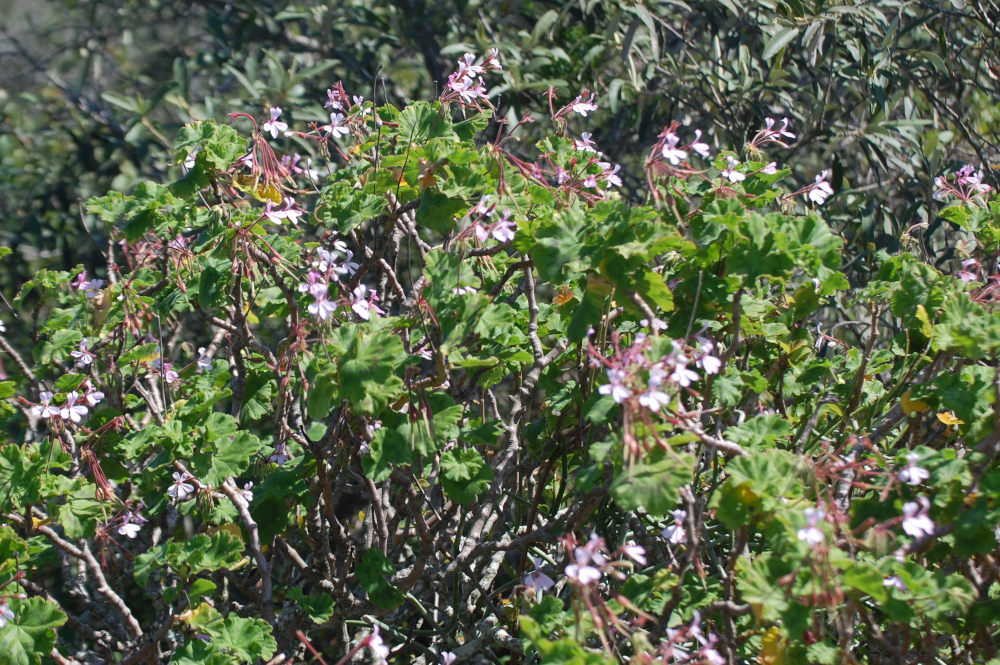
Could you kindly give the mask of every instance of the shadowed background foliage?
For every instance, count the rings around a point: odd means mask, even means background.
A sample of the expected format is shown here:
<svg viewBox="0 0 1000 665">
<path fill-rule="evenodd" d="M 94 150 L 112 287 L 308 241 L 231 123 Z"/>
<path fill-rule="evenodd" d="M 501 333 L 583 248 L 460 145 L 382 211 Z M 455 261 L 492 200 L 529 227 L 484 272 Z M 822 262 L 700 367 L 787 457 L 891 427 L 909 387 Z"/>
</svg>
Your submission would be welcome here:
<svg viewBox="0 0 1000 665">
<path fill-rule="evenodd" d="M 769 117 L 788 116 L 799 139 L 787 157 L 803 185 L 827 167 L 838 195 L 827 202 L 826 215 L 852 246 L 851 278 L 864 280 L 875 247 L 893 247 L 906 230 L 920 223 L 916 234 L 939 263 L 953 258 L 930 205 L 934 176 L 968 162 L 985 168 L 988 181 L 1000 156 L 1000 7 L 995 0 L 880 3 L 716 0 L 704 2 L 621 2 L 614 0 L 477 2 L 434 0 L 303 2 L 136 0 L 126 2 L 51 0 L 47 2 L 12 2 L 0 26 L 0 242 L 16 251 L 0 271 L 0 286 L 8 295 L 38 267 L 83 264 L 100 274 L 107 237 L 96 219 L 82 215 L 80 201 L 113 188 L 126 191 L 140 178 L 161 178 L 172 167 L 168 148 L 181 125 L 194 119 L 223 118 L 234 110 L 264 115 L 269 105 L 308 110 L 286 118 L 294 129 L 324 118 L 325 87 L 340 79 L 350 93 L 396 102 L 436 92 L 463 52 L 498 47 L 505 65 L 502 81 L 491 91 L 503 117 L 513 120 L 547 107 L 545 92 L 551 85 L 564 102 L 585 89 L 596 91 L 601 109 L 586 120 L 598 146 L 624 167 L 627 193 L 643 196 L 642 165 L 625 157 L 647 148 L 671 119 L 703 130 L 717 147 L 737 146 Z"/>
</svg>

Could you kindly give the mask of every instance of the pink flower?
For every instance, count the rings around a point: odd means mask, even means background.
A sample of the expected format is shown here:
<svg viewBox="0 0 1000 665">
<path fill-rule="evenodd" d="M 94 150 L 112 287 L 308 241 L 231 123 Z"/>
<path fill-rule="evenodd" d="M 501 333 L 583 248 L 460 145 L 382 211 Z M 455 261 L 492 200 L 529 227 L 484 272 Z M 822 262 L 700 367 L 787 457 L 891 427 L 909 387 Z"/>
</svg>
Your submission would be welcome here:
<svg viewBox="0 0 1000 665">
<path fill-rule="evenodd" d="M 956 275 L 965 283 L 973 282 L 978 280 L 978 272 L 981 266 L 979 261 L 974 258 L 970 258 L 963 261 L 961 265 L 961 269 Z"/>
<path fill-rule="evenodd" d="M 271 119 L 263 124 L 263 130 L 271 134 L 272 139 L 276 139 L 279 133 L 288 130 L 288 125 L 278 119 L 282 112 L 281 107 L 271 107 L 269 110 Z"/>
<path fill-rule="evenodd" d="M 642 546 L 630 541 L 623 548 L 626 555 L 641 566 L 646 566 L 647 562 L 645 549 Z"/>
<path fill-rule="evenodd" d="M 324 104 L 324 108 L 332 108 L 336 110 L 342 110 L 343 108 L 341 100 L 341 95 L 339 91 L 335 89 L 327 89 L 328 101 Z"/>
<path fill-rule="evenodd" d="M 83 270 L 71 284 L 77 289 L 85 292 L 85 296 L 89 299 L 95 298 L 98 294 L 98 291 L 104 286 L 105 282 L 100 279 L 87 280 L 87 273 Z"/>
<path fill-rule="evenodd" d="M 541 560 L 537 557 L 533 558 L 535 568 L 532 572 L 525 575 L 524 579 L 524 583 L 526 587 L 530 588 L 539 593 L 546 591 L 554 586 L 554 581 L 547 575 L 541 571 Z"/>
<path fill-rule="evenodd" d="M 380 635 L 378 625 L 374 625 L 371 634 L 366 638 L 365 643 L 370 650 L 377 663 L 383 664 L 387 663 L 387 659 L 390 654 L 390 650 L 386 645 Z"/>
</svg>

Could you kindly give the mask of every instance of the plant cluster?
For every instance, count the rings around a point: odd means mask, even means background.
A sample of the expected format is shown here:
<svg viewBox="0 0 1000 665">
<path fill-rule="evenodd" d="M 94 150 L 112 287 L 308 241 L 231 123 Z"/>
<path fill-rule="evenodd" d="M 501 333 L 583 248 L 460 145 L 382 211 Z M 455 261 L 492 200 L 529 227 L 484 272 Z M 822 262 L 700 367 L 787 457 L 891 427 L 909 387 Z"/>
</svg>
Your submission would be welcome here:
<svg viewBox="0 0 1000 665">
<path fill-rule="evenodd" d="M 528 114 L 515 123 L 497 118 L 484 82 L 507 65 L 495 51 L 462 57 L 437 99 L 395 107 L 333 85 L 323 99 L 330 122 L 290 123 L 282 108 L 185 125 L 173 146 L 173 179 L 89 199 L 86 207 L 110 237 L 102 266 L 37 272 L 4 312 L 0 338 L 6 375 L 0 386 L 5 443 L 0 448 L 0 647 L 5 662 L 213 664 L 347 661 L 363 653 L 377 662 L 706 663 L 997 662 L 1000 407 L 1000 313 L 993 304 L 1000 250 L 1000 206 L 985 178 L 969 167 L 940 177 L 936 195 L 960 258 L 936 267 L 911 228 L 911 252 L 880 253 L 874 279 L 858 286 L 845 277 L 844 244 L 820 212 L 837 194 L 824 170 L 801 186 L 783 187 L 795 124 L 767 117 L 744 145 L 714 151 L 706 130 L 671 121 L 644 156 L 646 203 L 622 197 L 620 169 L 586 129 L 602 100 L 585 90 L 563 106 L 550 88 L 547 131 Z"/>
</svg>

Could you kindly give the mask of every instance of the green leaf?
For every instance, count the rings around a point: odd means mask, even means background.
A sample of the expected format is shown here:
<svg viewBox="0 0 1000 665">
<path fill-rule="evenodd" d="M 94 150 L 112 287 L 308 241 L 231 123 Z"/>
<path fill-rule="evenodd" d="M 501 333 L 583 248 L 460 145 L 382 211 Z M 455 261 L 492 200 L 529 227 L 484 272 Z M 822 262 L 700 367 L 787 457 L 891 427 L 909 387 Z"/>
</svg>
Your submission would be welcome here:
<svg viewBox="0 0 1000 665">
<path fill-rule="evenodd" d="M 372 603 L 378 607 L 387 610 L 391 610 L 399 606 L 403 601 L 404 597 L 402 593 L 388 582 L 386 577 L 394 575 L 395 571 L 390 561 L 377 549 L 371 548 L 366 550 L 357 566 L 357 574 L 359 582 L 367 593 Z"/>
<path fill-rule="evenodd" d="M 474 501 L 478 495 L 485 491 L 493 477 L 493 471 L 486 463 L 482 455 L 474 450 L 465 450 L 453 449 L 444 453 L 441 457 L 441 483 L 447 495 L 460 504 L 468 504 Z"/>
<path fill-rule="evenodd" d="M 188 621 L 193 631 L 209 636 L 210 651 L 228 655 L 230 662 L 247 663 L 253 663 L 269 659 L 278 648 L 269 626 L 264 620 L 239 617 L 234 614 L 224 617 L 204 602 L 192 612 Z"/>
<path fill-rule="evenodd" d="M 415 220 L 418 227 L 425 227 L 441 233 L 451 232 L 455 225 L 455 216 L 466 209 L 468 205 L 464 200 L 447 196 L 433 189 L 428 189 L 421 196 L 421 200 L 415 214 Z"/>
<path fill-rule="evenodd" d="M 779 30 L 766 41 L 761 56 L 762 60 L 770 60 L 774 57 L 793 40 L 799 35 L 799 28 L 793 27 L 787 27 Z"/>
<path fill-rule="evenodd" d="M 65 623 L 66 616 L 55 603 L 36 597 L 25 599 L 12 597 L 8 599 L 9 607 L 15 616 L 0 631 L 0 662 L 9 665 L 32 665 L 49 662 L 48 655 L 55 644 L 56 636 L 56 629 Z"/>
<path fill-rule="evenodd" d="M 400 338 L 390 330 L 380 330 L 374 333 L 367 330 L 365 325 L 347 324 L 338 329 L 337 333 L 344 349 L 338 363 L 338 386 L 341 397 L 347 399 L 355 409 L 374 415 L 380 413 L 390 401 L 403 394 L 403 381 L 394 372 L 407 358 Z M 310 412 L 310 417 L 316 419 L 321 418 L 316 413 Z"/>
<path fill-rule="evenodd" d="M 232 435 L 221 436 L 203 447 L 202 451 L 196 454 L 191 461 L 191 471 L 204 483 L 213 487 L 219 486 L 229 477 L 238 477 L 248 469 L 255 456 L 261 450 L 261 441 L 248 431 L 240 431 Z"/>
<path fill-rule="evenodd" d="M 201 121 L 185 125 L 180 131 L 173 148 L 175 159 L 180 162 L 197 149 L 198 153 L 196 159 L 197 163 L 209 166 L 215 171 L 225 171 L 238 158 L 247 153 L 248 141 L 241 137 L 233 127 L 218 124 L 211 121 Z"/>
<path fill-rule="evenodd" d="M 335 602 L 332 596 L 328 594 L 314 595 L 306 596 L 300 588 L 296 587 L 291 587 L 287 593 L 287 597 L 296 601 L 300 609 L 315 623 L 322 623 L 328 620 L 332 616 L 334 608 Z"/>
<path fill-rule="evenodd" d="M 418 101 L 407 106 L 400 115 L 398 133 L 401 138 L 409 144 L 422 144 L 432 139 L 440 138 L 456 140 L 459 139 L 452 127 L 450 117 L 445 109 L 438 102 L 430 103 Z"/>
<path fill-rule="evenodd" d="M 678 491 L 685 484 L 691 482 L 696 458 L 689 454 L 670 451 L 659 451 L 648 455 L 645 459 L 634 464 L 633 468 L 626 468 L 622 470 L 611 486 L 611 492 L 616 501 L 623 509 L 632 510 L 642 506 L 651 514 L 664 515 L 676 508 L 679 502 Z"/>
</svg>

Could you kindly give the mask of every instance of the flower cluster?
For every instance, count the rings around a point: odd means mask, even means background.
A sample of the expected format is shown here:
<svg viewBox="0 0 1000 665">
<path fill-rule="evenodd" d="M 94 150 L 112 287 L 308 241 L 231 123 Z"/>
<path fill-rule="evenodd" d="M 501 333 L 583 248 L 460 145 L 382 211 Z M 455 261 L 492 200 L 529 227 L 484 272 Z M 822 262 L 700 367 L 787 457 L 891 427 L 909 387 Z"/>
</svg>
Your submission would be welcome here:
<svg viewBox="0 0 1000 665">
<path fill-rule="evenodd" d="M 714 646 L 718 643 L 718 637 L 711 633 L 706 637 L 700 627 L 701 619 L 699 611 L 695 611 L 691 623 L 675 628 L 668 628 L 666 632 L 668 642 L 661 647 L 663 654 L 663 663 L 674 663 L 718 665 L 724 665 L 727 661 Z"/>
<path fill-rule="evenodd" d="M 130 510 L 125 511 L 121 518 L 121 522 L 117 531 L 120 535 L 124 535 L 130 539 L 136 538 L 142 527 L 148 520 L 141 515 L 138 509 Z"/>
<path fill-rule="evenodd" d="M 699 379 L 699 375 L 691 366 L 698 367 L 708 374 L 716 374 L 721 368 L 721 360 L 714 355 L 715 345 L 711 340 L 696 335 L 698 346 L 692 349 L 679 340 L 671 340 L 672 350 L 660 359 L 652 361 L 647 358 L 647 351 L 650 347 L 650 338 L 640 333 L 631 347 L 621 348 L 616 334 L 613 340 L 617 348 L 617 353 L 609 358 L 600 354 L 595 348 L 591 347 L 592 364 L 605 367 L 609 383 L 600 386 L 599 393 L 609 395 L 620 405 L 633 400 L 651 411 L 658 411 L 671 403 L 671 394 L 682 388 L 686 388 Z"/>
<path fill-rule="evenodd" d="M 991 186 L 983 182 L 984 178 L 982 171 L 977 171 L 970 165 L 966 165 L 956 171 L 952 179 L 939 175 L 934 182 L 936 189 L 932 195 L 933 199 L 944 202 L 953 196 L 964 202 L 977 202 L 984 205 L 987 197 L 993 190 Z"/>
<path fill-rule="evenodd" d="M 104 393 L 90 386 L 88 381 L 81 386 L 85 392 L 81 395 L 77 390 L 68 392 L 65 396 L 60 407 L 53 403 L 55 396 L 51 391 L 42 391 L 39 396 L 39 404 L 34 407 L 34 413 L 44 419 L 68 421 L 79 425 L 89 413 L 89 409 L 94 407 L 104 399 Z"/>
<path fill-rule="evenodd" d="M 479 103 L 484 102 L 489 105 L 486 89 L 482 76 L 486 71 L 501 71 L 502 67 L 499 62 L 499 53 L 497 49 L 491 49 L 480 64 L 476 64 L 476 57 L 470 53 L 465 53 L 458 63 L 458 69 L 450 75 L 444 91 L 441 97 L 441 101 L 457 101 L 463 105 L 479 108 Z"/>
<path fill-rule="evenodd" d="M 516 223 L 510 219 L 511 212 L 505 208 L 500 217 L 492 221 L 497 205 L 490 202 L 491 197 L 485 194 L 479 202 L 469 210 L 465 229 L 458 237 L 460 238 L 474 236 L 481 245 L 487 242 L 491 237 L 500 243 L 507 243 L 514 239 L 517 228 Z"/>
<path fill-rule="evenodd" d="M 91 299 L 96 297 L 105 284 L 103 280 L 97 278 L 90 280 L 87 279 L 87 271 L 82 271 L 71 284 L 75 288 L 80 291 L 83 291 L 87 298 Z"/>
</svg>

